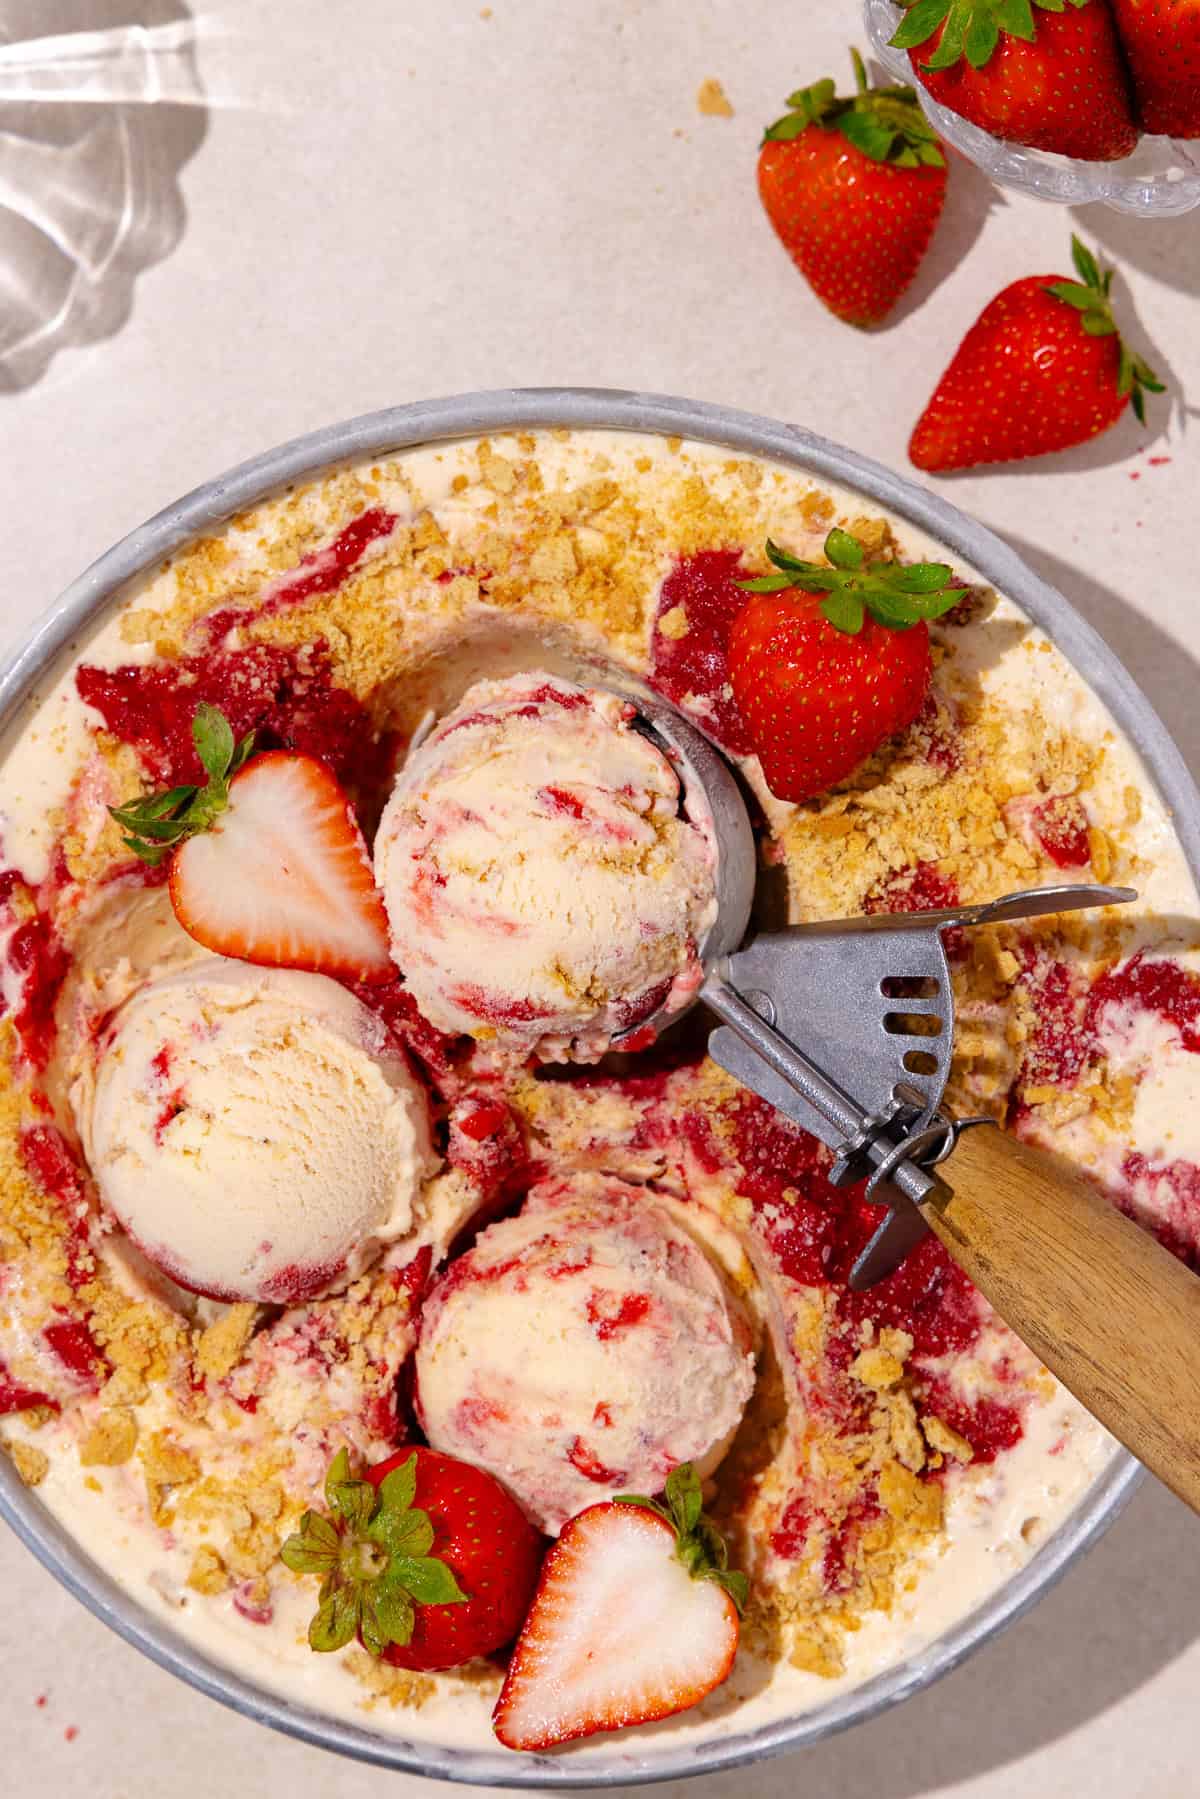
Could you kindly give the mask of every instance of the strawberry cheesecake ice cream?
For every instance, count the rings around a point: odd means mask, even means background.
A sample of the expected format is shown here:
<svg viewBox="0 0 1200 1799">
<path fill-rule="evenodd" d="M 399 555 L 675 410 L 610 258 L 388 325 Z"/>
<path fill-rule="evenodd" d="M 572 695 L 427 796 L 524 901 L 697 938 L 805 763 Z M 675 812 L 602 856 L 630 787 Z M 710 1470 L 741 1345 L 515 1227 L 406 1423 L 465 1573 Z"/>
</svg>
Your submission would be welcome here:
<svg viewBox="0 0 1200 1799">
<path fill-rule="evenodd" d="M 657 1492 L 673 1469 L 689 1461 L 704 1475 L 722 1461 L 755 1383 L 755 1358 L 747 1319 L 724 1278 L 693 1236 L 645 1192 L 600 1174 L 543 1182 L 531 1192 L 520 1215 L 489 1227 L 437 1284 L 425 1302 L 416 1365 L 421 1420 L 432 1445 L 498 1474 L 537 1525 L 552 1535 L 584 1507 L 620 1490 Z"/>
<path fill-rule="evenodd" d="M 182 1286 L 217 1299 L 299 1303 L 351 1280 L 412 1227 L 415 1196 L 434 1166 L 426 1094 L 375 1018 L 346 988 L 323 976 L 210 957 L 147 984 L 118 1009 L 74 1085 L 71 1096 L 85 1152 L 105 1204 L 147 1257 Z"/>
<path fill-rule="evenodd" d="M 618 696 L 649 689 L 672 701 L 722 749 L 754 796 L 762 910 L 770 926 L 982 903 L 1018 888 L 1085 879 L 1137 888 L 1137 909 L 997 924 L 949 946 L 958 1025 L 948 1103 L 1067 1157 L 1195 1269 L 1200 1258 L 1200 901 L 1173 821 L 1134 747 L 1047 633 L 942 546 L 860 495 L 722 445 L 630 433 L 550 430 L 422 446 L 331 471 L 234 517 L 130 584 L 13 719 L 0 774 L 0 1491 L 51 1515 L 161 1629 L 300 1712 L 367 1725 L 377 1740 L 497 1751 L 498 1633 L 483 1638 L 426 1559 L 438 1503 L 482 1490 L 551 1534 L 560 1569 L 601 1513 L 604 1594 L 650 1591 L 624 1561 L 620 1493 L 699 1495 L 746 1591 L 736 1662 L 720 1692 L 660 1729 L 688 1752 L 830 1706 L 888 1669 L 926 1667 L 931 1646 L 1041 1554 L 1112 1465 L 1113 1443 L 989 1309 L 933 1236 L 869 1292 L 848 1278 L 880 1215 L 860 1186 L 834 1186 L 829 1152 L 744 1089 L 707 1055 L 700 1007 L 653 1042 L 650 1017 L 693 996 L 715 905 L 712 845 L 670 761 Z M 811 565 L 831 541 L 869 571 L 952 561 L 954 605 L 930 624 L 930 682 L 917 717 L 850 774 L 798 803 L 773 792 L 731 681 L 730 635 L 775 546 Z M 455 1633 L 455 1654 L 421 1667 L 396 1635 L 412 1610 Z M 457 1573 L 476 1606 L 512 1577 L 503 1550 Z M 574 1594 L 562 1614 L 587 1656 L 597 1615 Z M 644 1631 L 666 1673 L 688 1627 Z M 659 1732 L 622 1752 L 632 1781 L 658 1752 Z M 413 1568 L 375 1554 L 390 1530 Z M 373 1530 L 366 1559 L 342 1551 Z"/>
<path fill-rule="evenodd" d="M 501 682 L 480 682 L 410 755 L 383 816 L 376 844 L 377 870 L 391 922 L 393 952 L 425 1016 L 442 1029 L 509 1044 L 549 1060 L 591 1060 L 653 1012 L 684 1005 L 701 983 L 697 947 L 716 918 L 713 846 L 702 825 L 688 816 L 679 777 L 661 749 L 640 730 L 630 702 L 536 672 Z"/>
</svg>

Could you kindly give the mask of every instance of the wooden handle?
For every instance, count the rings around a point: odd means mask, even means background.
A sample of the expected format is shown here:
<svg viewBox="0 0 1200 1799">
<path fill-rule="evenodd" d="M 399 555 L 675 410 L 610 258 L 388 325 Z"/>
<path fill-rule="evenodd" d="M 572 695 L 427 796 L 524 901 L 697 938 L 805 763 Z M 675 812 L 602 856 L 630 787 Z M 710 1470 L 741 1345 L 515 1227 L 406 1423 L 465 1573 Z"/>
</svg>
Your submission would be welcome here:
<svg viewBox="0 0 1200 1799">
<path fill-rule="evenodd" d="M 952 1192 L 944 1204 L 936 1198 L 923 1209 L 937 1235 L 998 1313 L 1080 1401 L 1180 1498 L 1200 1513 L 1200 1279 L 1130 1220 L 1072 1167 L 993 1128 L 965 1132 L 945 1172 Z"/>
</svg>

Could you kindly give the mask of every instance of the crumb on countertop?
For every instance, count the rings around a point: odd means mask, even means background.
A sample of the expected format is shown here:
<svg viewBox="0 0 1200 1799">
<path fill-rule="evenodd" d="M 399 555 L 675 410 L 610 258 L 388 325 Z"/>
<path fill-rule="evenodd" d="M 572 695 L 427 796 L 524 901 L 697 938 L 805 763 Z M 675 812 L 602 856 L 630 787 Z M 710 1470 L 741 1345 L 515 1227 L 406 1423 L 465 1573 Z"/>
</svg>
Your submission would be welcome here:
<svg viewBox="0 0 1200 1799">
<path fill-rule="evenodd" d="M 734 109 L 726 94 L 721 82 L 716 77 L 709 77 L 702 81 L 697 93 L 697 108 L 703 116 L 730 118 L 734 116 Z"/>
</svg>

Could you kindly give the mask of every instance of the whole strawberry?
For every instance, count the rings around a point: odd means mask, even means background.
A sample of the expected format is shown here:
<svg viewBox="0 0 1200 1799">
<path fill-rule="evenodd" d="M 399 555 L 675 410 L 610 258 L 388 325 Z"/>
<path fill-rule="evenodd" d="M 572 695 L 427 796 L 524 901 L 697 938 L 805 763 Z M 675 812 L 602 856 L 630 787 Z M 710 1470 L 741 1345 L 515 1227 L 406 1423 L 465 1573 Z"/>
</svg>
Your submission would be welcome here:
<svg viewBox="0 0 1200 1799">
<path fill-rule="evenodd" d="M 908 13 L 890 42 L 909 51 L 914 73 L 935 100 L 997 138 L 1079 159 L 1102 161 L 1121 160 L 1135 149 L 1138 137 L 1128 79 L 1107 0 L 899 0 Z"/>
<path fill-rule="evenodd" d="M 1183 139 L 1200 138 L 1200 0 L 1111 0 L 1117 27 L 1133 79 L 1137 109 L 1142 127 L 1149 133 Z"/>
<path fill-rule="evenodd" d="M 1141 358 L 1132 354 L 1119 337 L 1111 307 L 1112 270 L 1103 271 L 1077 236 L 1071 240 L 1077 280 L 1056 276 L 1030 276 L 1007 287 L 986 309 L 968 333 L 916 427 L 910 443 L 910 459 L 922 470 L 939 472 L 1042 455 L 1082 444 L 1113 426 L 1131 404 L 1139 421 L 1145 418 L 1144 391 L 1163 392 L 1162 384 Z"/>
<path fill-rule="evenodd" d="M 324 1486 L 330 1517 L 310 1510 L 281 1548 L 281 1559 L 293 1572 L 322 1574 L 319 1607 L 309 1627 L 309 1645 L 318 1652 L 333 1652 L 357 1638 L 371 1655 L 408 1670 L 435 1670 L 456 1667 L 502 1648 L 517 1635 L 536 1587 L 543 1544 L 510 1495 L 487 1472 L 424 1447 L 409 1447 L 355 1478 L 345 1448 L 332 1461 Z"/>
<path fill-rule="evenodd" d="M 787 114 L 767 129 L 759 155 L 758 182 L 761 199 L 776 232 L 819 298 L 838 317 L 861 328 L 876 325 L 888 315 L 917 273 L 943 209 L 947 177 L 945 158 L 909 87 L 870 89 L 860 54 L 852 51 L 858 91 L 854 99 L 837 98 L 832 79 L 790 95 Z"/>
<path fill-rule="evenodd" d="M 867 565 L 861 546 L 846 532 L 834 529 L 824 544 L 830 568 L 798 561 L 768 541 L 767 554 L 778 573 L 741 584 L 754 595 L 735 622 L 730 637 L 730 681 L 769 787 L 777 799 L 799 802 L 816 796 L 850 775 L 881 743 L 913 724 L 926 696 L 932 671 L 927 621 L 949 611 L 963 596 L 946 564 Z"/>
</svg>

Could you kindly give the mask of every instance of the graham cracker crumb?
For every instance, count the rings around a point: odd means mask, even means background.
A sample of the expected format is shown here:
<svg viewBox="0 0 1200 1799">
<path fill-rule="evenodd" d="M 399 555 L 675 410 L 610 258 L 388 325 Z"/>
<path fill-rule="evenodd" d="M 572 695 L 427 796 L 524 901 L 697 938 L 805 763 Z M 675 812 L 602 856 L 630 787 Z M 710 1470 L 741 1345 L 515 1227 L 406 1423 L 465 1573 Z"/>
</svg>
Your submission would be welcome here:
<svg viewBox="0 0 1200 1799">
<path fill-rule="evenodd" d="M 345 1655 L 344 1664 L 371 1696 L 363 1702 L 367 1710 L 381 1702 L 393 1709 L 420 1710 L 437 1692 L 436 1684 L 428 1675 L 402 1670 L 372 1657 L 357 1647 Z"/>
<path fill-rule="evenodd" d="M 656 627 L 659 634 L 671 641 L 678 641 L 687 636 L 690 628 L 685 607 L 678 603 L 662 614 L 657 620 Z"/>
<path fill-rule="evenodd" d="M 190 1484 L 200 1477 L 201 1469 L 194 1456 L 174 1441 L 165 1429 L 152 1434 L 142 1451 L 141 1456 L 151 1513 L 156 1523 L 168 1523 L 171 1515 L 165 1511 L 166 1501 L 174 1488 Z"/>
<path fill-rule="evenodd" d="M 79 1446 L 79 1459 L 82 1466 L 118 1466 L 129 1460 L 135 1450 L 138 1438 L 138 1425 L 135 1413 L 130 1408 L 122 1407 L 103 1411 Z"/>
<path fill-rule="evenodd" d="M 732 118 L 734 114 L 734 109 L 727 96 L 720 81 L 714 77 L 709 77 L 702 82 L 697 93 L 697 104 L 699 112 L 705 116 Z"/>
<path fill-rule="evenodd" d="M 220 1380 L 229 1375 L 241 1360 L 259 1316 L 259 1308 L 251 1302 L 241 1302 L 230 1306 L 225 1314 L 207 1327 L 197 1341 L 194 1359 L 198 1373 Z"/>
<path fill-rule="evenodd" d="M 851 1375 L 866 1387 L 882 1392 L 897 1386 L 903 1377 L 903 1362 L 879 1346 L 863 1351 L 852 1364 L 850 1370 Z"/>
<path fill-rule="evenodd" d="M 969 1442 L 935 1415 L 927 1414 L 922 1417 L 921 1426 L 928 1444 L 933 1451 L 963 1463 L 967 1463 L 974 1459 L 974 1451 Z"/>
<path fill-rule="evenodd" d="M 213 1597 L 225 1591 L 229 1584 L 229 1576 L 220 1556 L 210 1545 L 201 1545 L 194 1555 L 186 1582 L 189 1587 L 198 1592 Z"/>
<path fill-rule="evenodd" d="M 516 472 L 512 463 L 494 451 L 486 441 L 479 446 L 478 461 L 481 478 L 485 484 L 499 494 L 510 495 L 516 484 Z"/>
<path fill-rule="evenodd" d="M 923 1532 L 933 1532 L 941 1528 L 943 1509 L 942 1489 L 929 1482 L 922 1482 L 915 1473 L 902 1466 L 897 1460 L 886 1464 L 879 1476 L 879 1499 L 886 1512 L 896 1521 Z"/>
<path fill-rule="evenodd" d="M 3 1440 L 3 1447 L 12 1461 L 23 1484 L 30 1488 L 38 1486 L 49 1472 L 49 1458 L 42 1450 L 19 1439 Z"/>
</svg>

